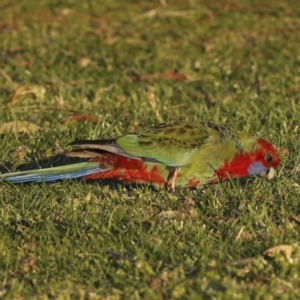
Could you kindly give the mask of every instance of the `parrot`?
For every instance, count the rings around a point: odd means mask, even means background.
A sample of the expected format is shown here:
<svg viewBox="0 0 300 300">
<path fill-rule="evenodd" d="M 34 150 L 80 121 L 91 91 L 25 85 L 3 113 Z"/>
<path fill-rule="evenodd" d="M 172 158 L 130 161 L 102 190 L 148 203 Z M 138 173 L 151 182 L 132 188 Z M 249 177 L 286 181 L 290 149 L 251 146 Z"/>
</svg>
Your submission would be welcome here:
<svg viewBox="0 0 300 300">
<path fill-rule="evenodd" d="M 175 187 L 183 187 L 196 188 L 209 183 L 215 183 L 232 178 L 238 178 L 259 175 L 272 178 L 280 164 L 280 160 L 278 152 L 273 144 L 261 137 L 212 123 L 199 121 L 195 122 L 179 120 L 160 124 L 141 131 L 122 135 L 118 137 L 92 140 L 78 140 L 71 143 L 74 148 L 65 154 L 68 156 L 86 158 L 84 162 L 49 168 L 0 174 L 0 182 L 22 183 L 33 182 L 46 182 L 69 179 L 82 178 L 89 180 L 98 180 L 109 179 L 126 182 L 126 184 L 141 183 L 163 186 L 174 191 Z"/>
</svg>

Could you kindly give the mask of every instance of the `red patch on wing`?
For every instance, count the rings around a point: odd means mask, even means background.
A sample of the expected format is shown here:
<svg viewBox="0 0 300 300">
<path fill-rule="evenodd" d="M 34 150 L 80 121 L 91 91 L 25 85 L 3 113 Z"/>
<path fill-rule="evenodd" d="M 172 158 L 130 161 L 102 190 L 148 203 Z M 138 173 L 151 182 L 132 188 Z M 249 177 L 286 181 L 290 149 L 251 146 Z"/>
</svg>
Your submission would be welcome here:
<svg viewBox="0 0 300 300">
<path fill-rule="evenodd" d="M 109 153 L 97 157 L 91 160 L 91 162 L 99 162 L 99 166 L 103 169 L 111 168 L 109 170 L 89 175 L 84 178 L 89 179 L 112 179 L 121 180 L 130 183 L 138 182 L 141 183 L 153 183 L 162 184 L 166 181 L 159 173 L 159 169 L 157 165 L 152 166 L 154 167 L 149 168 L 144 161 L 140 160 L 136 160 L 124 157 Z"/>
</svg>

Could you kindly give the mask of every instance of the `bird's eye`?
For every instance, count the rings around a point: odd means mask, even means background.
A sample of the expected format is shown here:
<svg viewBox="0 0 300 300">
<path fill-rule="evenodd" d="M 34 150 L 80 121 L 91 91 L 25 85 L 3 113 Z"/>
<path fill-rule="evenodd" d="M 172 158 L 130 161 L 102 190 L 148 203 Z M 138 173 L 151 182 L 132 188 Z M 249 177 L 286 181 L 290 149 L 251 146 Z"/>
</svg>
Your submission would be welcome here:
<svg viewBox="0 0 300 300">
<path fill-rule="evenodd" d="M 267 156 L 266 154 L 265 160 L 266 162 L 271 163 L 273 160 L 273 156 L 269 154 Z"/>
</svg>

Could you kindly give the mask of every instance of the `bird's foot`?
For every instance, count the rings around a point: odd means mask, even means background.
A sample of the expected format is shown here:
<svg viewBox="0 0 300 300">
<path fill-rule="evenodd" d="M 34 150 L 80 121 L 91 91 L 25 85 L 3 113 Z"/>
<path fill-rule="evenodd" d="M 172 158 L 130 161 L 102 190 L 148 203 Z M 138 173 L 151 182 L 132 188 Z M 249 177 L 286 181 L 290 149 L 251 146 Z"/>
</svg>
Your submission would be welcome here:
<svg viewBox="0 0 300 300">
<path fill-rule="evenodd" d="M 169 173 L 167 179 L 165 183 L 165 188 L 166 190 L 170 190 L 171 192 L 175 192 L 175 181 L 181 169 L 182 168 L 178 168 L 174 167 L 169 170 Z M 171 181 L 171 186 L 169 183 L 170 179 Z"/>
</svg>

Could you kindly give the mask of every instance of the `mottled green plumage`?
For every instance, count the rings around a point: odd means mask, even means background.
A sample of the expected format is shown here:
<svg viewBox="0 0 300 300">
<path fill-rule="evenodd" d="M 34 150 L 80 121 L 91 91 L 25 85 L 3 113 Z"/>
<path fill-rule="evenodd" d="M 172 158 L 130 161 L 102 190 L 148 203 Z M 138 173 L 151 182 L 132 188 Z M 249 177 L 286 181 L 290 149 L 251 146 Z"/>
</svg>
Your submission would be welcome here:
<svg viewBox="0 0 300 300">
<path fill-rule="evenodd" d="M 256 138 L 250 134 L 236 131 L 228 128 L 211 123 L 201 122 L 191 122 L 177 121 L 179 122 L 164 123 L 139 133 L 127 134 L 116 139 L 116 144 L 125 152 L 129 153 L 134 156 L 143 157 L 147 160 L 160 162 L 167 166 L 174 167 L 181 167 L 181 178 L 177 179 L 184 182 L 189 178 L 200 178 L 201 182 L 205 182 L 213 177 L 214 170 L 218 169 L 223 165 L 226 160 L 232 159 L 235 153 L 242 149 L 247 152 L 252 150 L 255 145 Z"/>
</svg>

